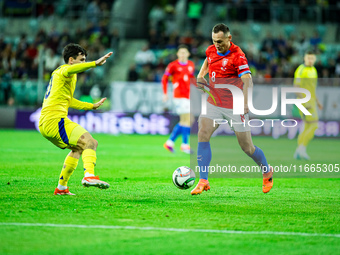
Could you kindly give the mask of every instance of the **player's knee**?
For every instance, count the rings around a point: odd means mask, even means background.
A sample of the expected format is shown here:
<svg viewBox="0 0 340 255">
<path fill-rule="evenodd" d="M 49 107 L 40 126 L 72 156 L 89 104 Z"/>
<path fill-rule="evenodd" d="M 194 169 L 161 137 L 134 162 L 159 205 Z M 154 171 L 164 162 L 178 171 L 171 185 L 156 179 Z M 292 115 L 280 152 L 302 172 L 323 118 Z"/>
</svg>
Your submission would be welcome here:
<svg viewBox="0 0 340 255">
<path fill-rule="evenodd" d="M 252 146 L 249 144 L 244 144 L 242 145 L 241 146 L 242 150 L 249 156 L 251 156 L 254 152 L 253 146 Z"/>
<path fill-rule="evenodd" d="M 87 149 L 91 149 L 96 150 L 96 149 L 98 146 L 98 141 L 91 137 L 91 138 L 87 140 L 85 148 L 86 147 Z"/>
<path fill-rule="evenodd" d="M 208 142 L 210 139 L 210 134 L 207 130 L 201 129 L 200 129 L 198 133 L 198 136 L 199 142 Z"/>
</svg>

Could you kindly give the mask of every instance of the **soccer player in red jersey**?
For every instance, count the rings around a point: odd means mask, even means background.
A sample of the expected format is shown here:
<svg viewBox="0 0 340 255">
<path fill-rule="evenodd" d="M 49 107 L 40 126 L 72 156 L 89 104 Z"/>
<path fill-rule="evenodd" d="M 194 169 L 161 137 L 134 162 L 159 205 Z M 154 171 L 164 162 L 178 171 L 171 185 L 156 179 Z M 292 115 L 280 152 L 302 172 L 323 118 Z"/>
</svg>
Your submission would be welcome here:
<svg viewBox="0 0 340 255">
<path fill-rule="evenodd" d="M 167 67 L 162 79 L 163 89 L 163 102 L 168 101 L 167 87 L 169 76 L 172 76 L 173 92 L 173 98 L 176 113 L 180 116 L 180 120 L 178 124 L 173 129 L 169 139 L 164 143 L 164 148 L 171 152 L 174 152 L 174 143 L 177 137 L 182 133 L 182 141 L 181 150 L 189 155 L 191 152 L 190 147 L 188 143 L 188 140 L 190 133 L 191 120 L 190 115 L 190 78 L 194 77 L 194 63 L 188 59 L 190 55 L 187 45 L 180 45 L 178 48 L 177 55 L 178 59 L 170 63 Z"/>
<path fill-rule="evenodd" d="M 238 46 L 231 42 L 232 38 L 229 28 L 224 24 L 216 24 L 212 31 L 212 37 L 213 45 L 209 46 L 206 51 L 206 59 L 203 64 L 197 78 L 198 87 L 203 89 L 205 85 L 213 88 L 210 91 L 214 98 L 210 96 L 207 101 L 206 115 L 200 115 L 199 121 L 198 142 L 197 161 L 200 168 L 200 179 L 198 185 L 190 192 L 193 196 L 201 193 L 210 189 L 208 178 L 208 171 L 211 159 L 210 137 L 219 125 L 214 124 L 214 120 L 220 119 L 226 119 L 230 125 L 231 122 L 240 123 L 248 123 L 249 118 L 248 113 L 248 88 L 253 86 L 251 75 L 246 57 L 242 50 Z M 253 145 L 250 129 L 249 125 L 236 124 L 231 126 L 235 133 L 239 144 L 243 151 L 257 163 L 261 167 L 263 174 L 263 193 L 269 192 L 273 185 L 273 169 L 268 164 L 265 155 L 261 149 Z M 233 102 L 232 93 L 227 89 L 213 89 L 214 85 L 219 83 L 223 79 L 229 83 L 243 90 L 244 98 L 244 115 L 233 115 Z M 209 86 L 204 77 L 209 72 L 210 84 Z"/>
</svg>

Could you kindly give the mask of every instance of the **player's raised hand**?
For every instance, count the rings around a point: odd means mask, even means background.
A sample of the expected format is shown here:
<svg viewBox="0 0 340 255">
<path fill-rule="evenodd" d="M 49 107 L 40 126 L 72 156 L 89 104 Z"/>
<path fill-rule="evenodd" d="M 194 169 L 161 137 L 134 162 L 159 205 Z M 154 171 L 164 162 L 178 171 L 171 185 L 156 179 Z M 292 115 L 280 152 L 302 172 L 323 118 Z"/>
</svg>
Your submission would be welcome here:
<svg viewBox="0 0 340 255">
<path fill-rule="evenodd" d="M 93 109 L 95 110 L 101 106 L 107 98 L 102 98 L 100 101 L 94 104 L 93 105 Z"/>
<path fill-rule="evenodd" d="M 102 57 L 95 61 L 96 66 L 100 66 L 106 63 L 106 61 L 113 53 L 114 52 L 110 52 L 108 53 Z"/>
</svg>

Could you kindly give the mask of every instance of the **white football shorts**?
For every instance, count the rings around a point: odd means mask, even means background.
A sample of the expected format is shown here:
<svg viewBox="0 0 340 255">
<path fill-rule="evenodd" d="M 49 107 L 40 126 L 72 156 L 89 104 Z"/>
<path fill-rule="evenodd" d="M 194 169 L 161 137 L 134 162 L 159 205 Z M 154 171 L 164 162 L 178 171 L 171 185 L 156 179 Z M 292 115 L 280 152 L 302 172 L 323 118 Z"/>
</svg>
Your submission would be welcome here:
<svg viewBox="0 0 340 255">
<path fill-rule="evenodd" d="M 190 99 L 184 98 L 175 98 L 173 99 L 174 107 L 174 112 L 179 115 L 184 114 L 190 113 Z"/>
<path fill-rule="evenodd" d="M 248 124 L 249 119 L 249 115 L 248 114 L 240 115 L 233 115 L 233 109 L 229 109 L 215 106 L 207 102 L 207 108 L 206 115 L 201 114 L 199 118 L 208 118 L 214 120 L 215 125 L 216 124 L 227 124 L 226 122 L 228 122 L 228 124 L 232 130 L 238 132 L 244 132 L 251 131 L 250 127 Z"/>
</svg>

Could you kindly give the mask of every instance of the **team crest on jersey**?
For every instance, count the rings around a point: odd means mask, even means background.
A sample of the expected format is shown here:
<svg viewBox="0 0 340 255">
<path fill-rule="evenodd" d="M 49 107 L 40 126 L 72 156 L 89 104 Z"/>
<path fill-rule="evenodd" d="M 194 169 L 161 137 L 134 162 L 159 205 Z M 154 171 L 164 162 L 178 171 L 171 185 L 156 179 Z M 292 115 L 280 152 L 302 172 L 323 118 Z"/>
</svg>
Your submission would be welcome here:
<svg viewBox="0 0 340 255">
<path fill-rule="evenodd" d="M 222 61 L 222 65 L 221 69 L 222 71 L 226 71 L 226 66 L 228 62 L 228 59 L 224 58 Z"/>
</svg>

